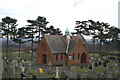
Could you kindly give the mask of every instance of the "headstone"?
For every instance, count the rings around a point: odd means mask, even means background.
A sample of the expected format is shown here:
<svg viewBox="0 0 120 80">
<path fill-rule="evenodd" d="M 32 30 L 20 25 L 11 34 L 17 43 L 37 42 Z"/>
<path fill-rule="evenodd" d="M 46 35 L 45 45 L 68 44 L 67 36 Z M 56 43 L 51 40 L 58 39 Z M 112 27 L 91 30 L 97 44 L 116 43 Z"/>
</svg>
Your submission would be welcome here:
<svg viewBox="0 0 120 80">
<path fill-rule="evenodd" d="M 110 57 L 109 56 L 110 60 L 115 60 L 115 57 Z"/>
<path fill-rule="evenodd" d="M 94 63 L 92 63 L 92 69 L 94 69 Z"/>
<path fill-rule="evenodd" d="M 13 79 L 10 75 L 9 80 L 13 80 Z"/>
<path fill-rule="evenodd" d="M 106 64 L 107 63 L 110 61 L 106 60 Z"/>
<path fill-rule="evenodd" d="M 51 66 L 52 66 L 51 62 L 49 62 L 49 70 L 51 70 Z"/>
<path fill-rule="evenodd" d="M 99 65 L 101 65 L 101 62 L 99 62 Z"/>
<path fill-rule="evenodd" d="M 61 74 L 61 78 L 63 79 L 67 79 L 67 75 L 65 71 L 62 71 Z"/>
<path fill-rule="evenodd" d="M 15 68 L 15 64 L 13 64 L 12 69 L 15 76 L 16 69 Z"/>
<path fill-rule="evenodd" d="M 107 67 L 106 62 L 103 63 L 103 64 L 105 68 Z"/>
<path fill-rule="evenodd" d="M 23 74 L 25 71 L 25 65 L 23 65 L 21 70 Z"/>
<path fill-rule="evenodd" d="M 52 80 L 56 80 L 55 76 L 54 78 L 53 76 Z"/>
<path fill-rule="evenodd" d="M 25 73 L 21 73 L 21 80 L 25 80 L 23 78 L 27 77 L 26 76 L 26 74 Z"/>
<path fill-rule="evenodd" d="M 6 62 L 8 65 L 9 62 L 6 58 Z"/>
<path fill-rule="evenodd" d="M 7 72 L 8 72 L 7 68 L 5 67 L 4 66 L 4 71 Z"/>
<path fill-rule="evenodd" d="M 83 67 L 83 65 L 81 65 L 81 70 Z"/>
<path fill-rule="evenodd" d="M 90 65 L 89 68 L 89 70 L 92 70 L 92 65 Z"/>
<path fill-rule="evenodd" d="M 81 76 L 78 72 L 76 80 L 80 80 L 81 78 Z"/>
<path fill-rule="evenodd" d="M 59 78 L 58 74 L 59 72 L 59 70 L 57 66 L 56 69 L 56 78 Z"/>
<path fill-rule="evenodd" d="M 36 80 L 37 79 L 36 74 L 34 75 L 33 73 L 32 80 Z"/>
<path fill-rule="evenodd" d="M 85 68 L 89 67 L 87 66 L 89 65 L 85 65 Z"/>
<path fill-rule="evenodd" d="M 73 78 L 73 68 L 75 67 L 71 66 L 71 78 Z"/>
<path fill-rule="evenodd" d="M 95 63 L 96 68 L 98 64 L 99 63 Z"/>
<path fill-rule="evenodd" d="M 31 73 L 31 64 L 30 61 L 28 67 L 29 65 L 29 73 Z"/>
</svg>

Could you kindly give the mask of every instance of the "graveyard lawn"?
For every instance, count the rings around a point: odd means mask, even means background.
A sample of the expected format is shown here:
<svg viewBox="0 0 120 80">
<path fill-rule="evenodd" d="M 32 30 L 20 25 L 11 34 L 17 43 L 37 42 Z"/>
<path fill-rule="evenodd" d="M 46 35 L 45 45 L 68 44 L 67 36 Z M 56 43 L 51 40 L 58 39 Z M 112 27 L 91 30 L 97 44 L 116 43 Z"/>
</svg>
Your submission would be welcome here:
<svg viewBox="0 0 120 80">
<path fill-rule="evenodd" d="M 89 73 L 87 74 L 95 73 L 93 74 L 100 73 L 104 73 L 104 71 L 108 71 L 109 72 L 113 70 L 114 71 L 117 71 L 117 67 L 116 69 L 114 65 L 111 65 L 111 63 L 107 63 L 107 66 L 110 66 L 104 69 L 102 68 L 103 64 L 100 66 L 94 67 L 95 71 L 95 72 L 89 70 L 88 67 L 90 66 L 86 67 L 84 65 L 82 69 L 81 70 L 81 66 L 75 66 L 73 67 L 73 71 L 77 73 L 80 72 L 82 74 Z M 14 78 L 20 78 L 21 77 L 20 74 L 21 76 L 21 71 L 20 67 L 17 67 L 16 69 L 15 76 L 12 69 L 11 63 L 7 64 L 8 63 L 3 62 L 3 65 L 5 69 L 6 67 L 7 71 L 6 73 L 3 73 L 3 78 L 8 78 L 12 76 Z M 51 74 L 47 74 L 47 72 L 45 72 L 42 74 L 41 75 L 38 70 L 37 72 L 34 68 L 33 70 L 32 68 L 31 73 L 33 74 L 29 74 L 27 76 L 28 78 L 32 78 L 33 75 L 31 75 L 34 74 L 36 74 L 37 78 L 50 78 L 55 77 L 55 73 Z M 20 54 L 22 59 L 24 60 L 25 58 L 26 61 L 30 61 L 31 63 L 35 63 L 35 58 L 32 59 L 34 60 L 28 60 L 31 58 L 31 54 L 29 53 L 22 53 Z M 9 53 L 8 58 L 9 61 L 10 59 L 13 60 L 17 60 L 16 56 L 17 58 L 19 54 L 15 53 L 17 54 Z M 64 67 L 60 67 L 60 70 L 65 71 L 71 72 L 69 71 L 71 71 L 70 67 L 72 66 L 65 68 L 67 67 L 62 66 Z M 118 66 L 118 62 L 114 61 L 112 62 L 117 66 Z M 95 54 L 95 58 L 98 58 L 99 57 L 98 54 Z M 115 72 L 115 77 L 119 75 Z M 3 58 L 5 55 L 5 53 L 3 53 Z M 92 58 L 92 54 L 88 54 L 91 56 Z M 118 56 L 114 56 L 116 58 L 118 58 Z M 108 55 L 110 56 L 107 57 L 114 57 L 112 56 Z M 100 61 L 96 61 L 96 63 L 98 62 Z M 69 74 L 68 76 L 70 76 Z M 34 55 L 35 57 L 35 54 Z"/>
</svg>

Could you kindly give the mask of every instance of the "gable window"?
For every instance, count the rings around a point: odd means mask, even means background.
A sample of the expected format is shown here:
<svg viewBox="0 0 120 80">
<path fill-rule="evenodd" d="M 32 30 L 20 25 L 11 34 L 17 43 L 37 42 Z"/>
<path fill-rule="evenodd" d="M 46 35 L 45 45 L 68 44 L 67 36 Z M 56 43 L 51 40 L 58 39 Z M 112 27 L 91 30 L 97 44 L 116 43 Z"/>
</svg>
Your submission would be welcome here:
<svg viewBox="0 0 120 80">
<path fill-rule="evenodd" d="M 58 55 L 56 53 L 56 62 L 58 59 Z"/>
<path fill-rule="evenodd" d="M 63 59 L 63 55 L 61 53 L 61 61 Z"/>
<path fill-rule="evenodd" d="M 46 48 L 45 42 L 42 43 L 43 49 L 43 51 L 46 52 L 47 50 L 47 46 Z"/>
<path fill-rule="evenodd" d="M 73 60 L 73 56 L 71 54 L 69 57 L 69 60 Z"/>
</svg>

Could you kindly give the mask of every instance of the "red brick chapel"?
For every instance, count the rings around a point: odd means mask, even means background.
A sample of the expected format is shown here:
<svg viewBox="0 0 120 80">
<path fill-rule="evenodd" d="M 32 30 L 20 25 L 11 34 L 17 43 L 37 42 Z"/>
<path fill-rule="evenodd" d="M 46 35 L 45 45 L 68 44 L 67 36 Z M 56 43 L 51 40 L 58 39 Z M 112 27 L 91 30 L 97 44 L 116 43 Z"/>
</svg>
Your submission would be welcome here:
<svg viewBox="0 0 120 80">
<path fill-rule="evenodd" d="M 69 33 L 68 28 L 65 32 L 65 35 L 44 35 L 39 45 L 38 46 L 36 53 L 36 63 L 39 64 L 44 64 L 49 65 L 50 62 L 53 65 L 76 65 L 85 64 L 89 64 L 89 57 L 88 53 L 87 46 L 86 42 L 82 35 L 77 36 L 75 35 L 69 35 Z"/>
</svg>

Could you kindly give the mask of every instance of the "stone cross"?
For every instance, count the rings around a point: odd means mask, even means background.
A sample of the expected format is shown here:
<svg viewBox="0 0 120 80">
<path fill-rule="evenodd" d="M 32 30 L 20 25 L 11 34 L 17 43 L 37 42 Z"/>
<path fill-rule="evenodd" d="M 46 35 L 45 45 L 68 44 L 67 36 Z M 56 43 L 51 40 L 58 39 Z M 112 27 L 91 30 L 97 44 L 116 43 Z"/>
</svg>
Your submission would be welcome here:
<svg viewBox="0 0 120 80">
<path fill-rule="evenodd" d="M 21 69 L 22 73 L 26 72 L 25 71 L 25 66 L 23 65 Z"/>
<path fill-rule="evenodd" d="M 51 62 L 49 62 L 49 70 L 51 70 L 51 66 L 52 66 Z"/>
<path fill-rule="evenodd" d="M 94 71 L 94 63 L 92 63 L 92 68 Z"/>
<path fill-rule="evenodd" d="M 59 70 L 57 66 L 56 69 L 56 78 L 59 78 L 58 74 L 59 72 Z"/>
</svg>

